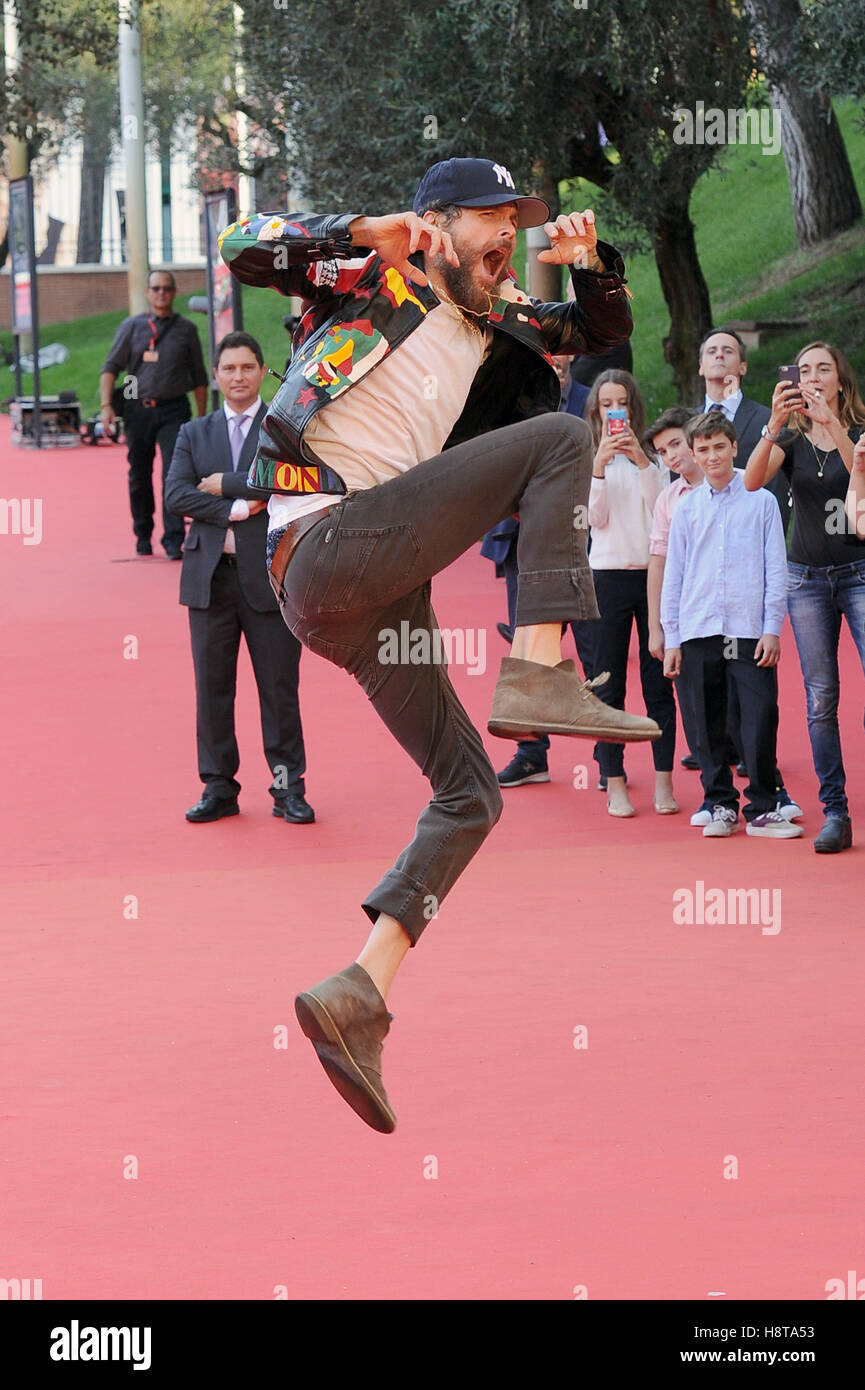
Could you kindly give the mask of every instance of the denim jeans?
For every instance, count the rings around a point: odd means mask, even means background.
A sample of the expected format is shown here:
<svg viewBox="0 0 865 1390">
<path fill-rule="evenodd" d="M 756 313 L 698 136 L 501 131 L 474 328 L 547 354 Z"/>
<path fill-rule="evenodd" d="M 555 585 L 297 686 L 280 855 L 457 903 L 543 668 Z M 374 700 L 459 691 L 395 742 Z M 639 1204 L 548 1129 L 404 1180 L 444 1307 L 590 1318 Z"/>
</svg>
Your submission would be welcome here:
<svg viewBox="0 0 865 1390">
<path fill-rule="evenodd" d="M 413 838 L 362 906 L 373 922 L 382 911 L 400 921 L 414 944 L 499 817 L 503 802 L 494 769 L 440 659 L 424 658 L 422 638 L 438 627 L 430 602 L 430 581 L 502 519 L 520 510 L 518 622 L 519 626 L 598 617 L 587 553 L 587 532 L 574 519 L 587 506 L 592 460 L 591 434 L 583 421 L 566 414 L 544 414 L 457 445 L 380 485 L 351 494 L 303 536 L 289 562 L 284 581 L 283 618 L 308 649 L 352 673 L 382 720 L 429 780 L 434 795 L 419 817 Z M 387 656 L 383 644 L 387 634 L 406 634 L 405 651 Z M 280 533 L 269 536 L 270 554 Z"/>
<path fill-rule="evenodd" d="M 809 734 L 815 771 L 820 783 L 820 796 L 826 815 L 846 815 L 848 810 L 838 719 L 839 685 L 838 648 L 842 616 L 846 619 L 865 671 L 865 558 L 846 565 L 814 568 L 788 561 L 788 609 L 794 633 L 805 686 Z"/>
</svg>

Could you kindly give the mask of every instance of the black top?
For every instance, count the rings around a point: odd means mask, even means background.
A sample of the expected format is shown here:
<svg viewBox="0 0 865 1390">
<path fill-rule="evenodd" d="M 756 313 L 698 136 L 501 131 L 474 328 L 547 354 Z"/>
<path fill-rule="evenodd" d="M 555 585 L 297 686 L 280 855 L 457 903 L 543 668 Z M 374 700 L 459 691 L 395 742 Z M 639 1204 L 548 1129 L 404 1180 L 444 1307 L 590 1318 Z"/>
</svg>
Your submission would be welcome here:
<svg viewBox="0 0 865 1390">
<path fill-rule="evenodd" d="M 808 436 L 784 432 L 777 444 L 786 454 L 781 468 L 790 483 L 794 504 L 793 528 L 788 559 L 805 566 L 824 567 L 849 564 L 865 555 L 865 542 L 859 541 L 846 520 L 844 504 L 850 481 L 850 474 L 836 448 L 827 453 L 812 444 Z M 855 443 L 860 433 L 860 427 L 853 426 L 847 433 Z M 822 464 L 823 477 L 818 476 Z"/>
<path fill-rule="evenodd" d="M 145 313 L 126 318 L 119 326 L 101 372 L 111 372 L 116 378 L 123 370 L 138 377 L 138 397 L 164 400 L 179 396 L 208 383 L 197 327 L 190 321 L 177 314 L 161 318 Z M 141 355 L 148 350 L 155 336 L 154 350 L 158 353 L 158 362 L 144 362 Z"/>
</svg>

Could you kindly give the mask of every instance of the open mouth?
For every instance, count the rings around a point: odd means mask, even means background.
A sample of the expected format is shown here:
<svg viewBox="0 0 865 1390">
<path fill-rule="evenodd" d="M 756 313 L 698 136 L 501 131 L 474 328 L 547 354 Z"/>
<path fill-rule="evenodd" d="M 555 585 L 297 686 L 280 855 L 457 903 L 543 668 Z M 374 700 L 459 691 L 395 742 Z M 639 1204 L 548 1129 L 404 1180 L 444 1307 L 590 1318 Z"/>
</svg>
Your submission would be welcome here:
<svg viewBox="0 0 865 1390">
<path fill-rule="evenodd" d="M 492 285 L 497 285 L 503 277 L 510 260 L 510 250 L 506 248 L 494 248 L 484 254 L 481 263 L 485 279 Z"/>
</svg>

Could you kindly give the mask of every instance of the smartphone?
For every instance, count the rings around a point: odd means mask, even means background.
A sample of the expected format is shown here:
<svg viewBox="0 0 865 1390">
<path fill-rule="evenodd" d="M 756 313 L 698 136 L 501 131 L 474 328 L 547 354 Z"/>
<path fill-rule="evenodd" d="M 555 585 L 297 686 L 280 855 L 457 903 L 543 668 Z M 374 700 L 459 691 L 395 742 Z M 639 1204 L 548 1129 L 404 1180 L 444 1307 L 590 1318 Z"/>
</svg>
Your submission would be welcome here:
<svg viewBox="0 0 865 1390">
<path fill-rule="evenodd" d="M 786 382 L 798 388 L 800 385 L 800 369 L 798 365 L 782 365 L 779 369 L 779 381 Z"/>
<path fill-rule="evenodd" d="M 607 412 L 606 419 L 606 428 L 607 434 L 611 436 L 622 434 L 628 426 L 628 415 L 626 409 L 611 409 Z"/>
</svg>

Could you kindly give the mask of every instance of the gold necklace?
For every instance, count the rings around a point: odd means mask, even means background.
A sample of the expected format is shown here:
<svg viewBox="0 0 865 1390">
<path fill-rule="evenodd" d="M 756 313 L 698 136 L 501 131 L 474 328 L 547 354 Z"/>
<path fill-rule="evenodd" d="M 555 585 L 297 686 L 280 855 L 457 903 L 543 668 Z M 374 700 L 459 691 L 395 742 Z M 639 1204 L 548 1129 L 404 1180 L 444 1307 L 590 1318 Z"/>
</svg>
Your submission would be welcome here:
<svg viewBox="0 0 865 1390">
<path fill-rule="evenodd" d="M 485 336 L 485 329 L 464 316 L 469 315 L 477 319 L 485 319 L 492 310 L 494 300 L 486 290 L 482 291 L 488 299 L 488 308 L 484 311 L 474 311 L 453 301 L 444 290 L 433 287 L 434 291 L 438 298 L 451 306 L 458 312 L 466 326 L 482 338 Z"/>
<path fill-rule="evenodd" d="M 825 465 L 830 455 L 833 451 L 832 449 L 826 450 L 824 456 L 821 461 L 820 455 L 810 436 L 806 436 L 814 454 L 817 465 L 817 478 L 823 478 Z"/>
</svg>

